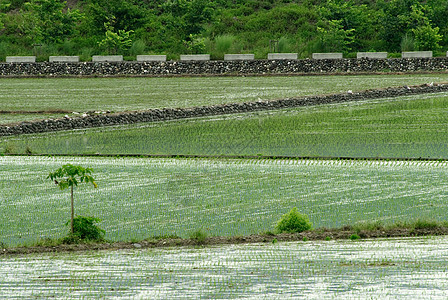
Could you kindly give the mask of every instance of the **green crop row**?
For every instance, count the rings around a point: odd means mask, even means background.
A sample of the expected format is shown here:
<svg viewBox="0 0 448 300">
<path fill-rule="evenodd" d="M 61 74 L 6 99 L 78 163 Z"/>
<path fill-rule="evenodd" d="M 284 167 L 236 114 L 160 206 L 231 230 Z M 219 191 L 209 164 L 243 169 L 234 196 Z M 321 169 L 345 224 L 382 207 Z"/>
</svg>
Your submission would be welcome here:
<svg viewBox="0 0 448 300">
<path fill-rule="evenodd" d="M 347 92 L 348 90 L 357 91 L 368 89 L 448 81 L 448 74 L 421 74 L 419 75 L 375 75 L 353 76 L 310 76 L 288 77 L 220 77 L 198 78 L 38 78 L 28 78 L 24 79 L 4 78 L 0 79 L 0 111 L 16 111 L 16 114 L 0 114 L 0 124 L 53 117 L 60 117 L 73 112 L 100 111 L 121 111 L 144 110 L 153 108 L 205 106 L 226 103 L 265 100 L 293 97 Z M 46 114 L 19 114 L 25 111 L 46 111 Z M 68 111 L 59 114 L 51 113 L 56 110 Z"/>
<path fill-rule="evenodd" d="M 27 152 L 58 154 L 132 154 L 207 155 L 240 155 L 335 156 L 372 157 L 413 157 L 448 158 L 448 97 L 444 94 L 414 96 L 330 105 L 202 118 L 164 122 L 73 131 L 0 138 L 0 152 L 15 153 L 23 153 Z"/>
<path fill-rule="evenodd" d="M 95 190 L 81 185 L 75 189 L 75 214 L 90 215 L 102 219 L 101 227 L 107 231 L 106 238 L 112 240 L 137 240 L 153 236 L 174 235 L 185 237 L 200 228 L 209 235 L 237 236 L 265 232 L 273 229 L 280 216 L 294 207 L 308 216 L 315 227 L 337 227 L 362 221 L 381 221 L 385 224 L 396 221 L 410 221 L 421 218 L 442 221 L 447 221 L 448 209 L 446 201 L 448 166 L 447 162 L 361 161 L 294 160 L 229 160 L 179 159 L 39 157 L 5 157 L 0 157 L 0 241 L 9 246 L 33 243 L 40 239 L 62 237 L 69 229 L 65 226 L 70 214 L 68 191 L 60 191 L 55 184 L 46 178 L 49 172 L 66 163 L 70 163 L 92 167 L 99 187 Z"/>
</svg>

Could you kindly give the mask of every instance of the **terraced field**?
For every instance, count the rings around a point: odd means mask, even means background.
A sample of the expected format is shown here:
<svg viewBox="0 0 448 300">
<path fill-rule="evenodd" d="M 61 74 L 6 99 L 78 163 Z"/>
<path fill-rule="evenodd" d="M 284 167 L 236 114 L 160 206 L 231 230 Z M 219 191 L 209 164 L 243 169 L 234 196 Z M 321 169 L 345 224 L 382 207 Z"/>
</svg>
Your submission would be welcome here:
<svg viewBox="0 0 448 300">
<path fill-rule="evenodd" d="M 448 74 L 421 74 L 416 75 L 309 76 L 291 77 L 221 77 L 187 78 L 36 78 L 21 79 L 0 78 L 0 111 L 9 112 L 13 111 L 17 113 L 0 113 L 0 124 L 55 117 L 61 117 L 72 112 L 101 111 L 123 111 L 142 110 L 167 107 L 171 108 L 201 106 L 237 102 L 278 99 L 292 97 L 347 92 L 348 90 L 357 91 L 375 88 L 421 84 L 433 82 L 448 82 Z M 42 111 L 37 114 L 23 114 L 29 112 Z M 61 113 L 53 113 L 57 110 L 68 111 Z"/>
<path fill-rule="evenodd" d="M 448 162 L 408 162 L 300 160 L 231 160 L 118 158 L 96 158 L 0 157 L 0 187 L 2 194 L 0 205 L 0 241 L 8 245 L 31 244 L 42 238 L 62 237 L 68 228 L 64 225 L 69 216 L 69 193 L 60 190 L 46 177 L 48 173 L 66 162 L 93 167 L 99 187 L 95 189 L 81 186 L 75 190 L 76 213 L 82 215 L 92 215 L 105 220 L 100 224 L 107 232 L 106 238 L 112 240 L 135 240 L 164 235 L 178 235 L 186 238 L 194 231 L 202 229 L 210 235 L 236 236 L 272 231 L 277 220 L 293 207 L 308 215 L 316 227 L 337 227 L 362 221 L 382 221 L 387 224 L 396 221 L 410 221 L 418 219 L 447 220 L 448 206 L 445 200 L 447 193 Z"/>
<path fill-rule="evenodd" d="M 448 135 L 448 94 L 432 94 L 331 105 L 165 122 L 0 138 L 0 248 L 35 244 L 38 240 L 63 237 L 68 230 L 65 224 L 69 218 L 69 193 L 58 189 L 46 176 L 66 162 L 93 168 L 99 189 L 81 186 L 75 189 L 75 214 L 99 217 L 107 239 L 113 241 L 136 241 L 154 236 L 177 235 L 185 238 L 199 229 L 211 236 L 235 236 L 272 231 L 280 216 L 294 207 L 309 216 L 315 227 L 335 227 L 367 221 L 380 221 L 386 224 L 420 219 L 447 221 Z M 25 298 L 191 298 L 355 298 L 361 295 L 374 298 L 446 298 L 447 237 L 407 239 L 305 242 L 223 246 L 219 247 L 99 252 L 78 254 L 43 254 L 0 258 L 0 298 L 20 299 Z M 325 77 L 171 78 L 0 79 L 0 124 L 92 110 L 126 111 L 162 107 L 185 107 L 232 102 L 239 102 L 362 90 L 373 88 L 448 81 L 448 74 L 429 75 L 400 75 Z M 231 155 L 396 157 L 411 158 L 436 158 L 430 161 L 378 160 L 270 159 L 214 159 L 94 157 L 75 157 L 70 154 L 108 154 Z M 45 156 L 11 156 L 7 154 L 25 152 L 68 155 L 59 157 Z"/>
<path fill-rule="evenodd" d="M 0 152 L 19 153 L 29 152 L 51 154 L 153 154 L 176 155 L 239 155 L 300 156 L 359 157 L 448 158 L 448 95 L 443 93 L 412 96 L 300 108 L 173 121 L 101 128 L 11 137 L 0 137 Z"/>
</svg>

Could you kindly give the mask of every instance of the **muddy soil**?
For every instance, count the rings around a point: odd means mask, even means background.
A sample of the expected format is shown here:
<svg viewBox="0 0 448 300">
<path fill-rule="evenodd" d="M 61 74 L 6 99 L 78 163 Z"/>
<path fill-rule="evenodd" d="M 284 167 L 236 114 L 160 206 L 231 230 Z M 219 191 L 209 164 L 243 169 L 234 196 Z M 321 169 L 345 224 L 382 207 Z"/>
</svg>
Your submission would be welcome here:
<svg viewBox="0 0 448 300">
<path fill-rule="evenodd" d="M 257 234 L 246 236 L 222 237 L 218 236 L 214 237 L 208 237 L 201 241 L 193 239 L 172 238 L 150 239 L 144 240 L 137 242 L 115 242 L 93 243 L 71 244 L 62 244 L 51 246 L 37 246 L 8 248 L 0 249 L 0 256 L 20 255 L 36 253 L 64 252 L 85 251 L 110 250 L 148 248 L 183 247 L 188 246 L 208 246 L 238 244 L 261 243 L 269 243 L 286 241 L 331 240 L 350 239 L 352 235 L 356 235 L 361 239 L 400 237 L 431 236 L 448 235 L 448 227 L 425 228 L 421 229 L 401 228 L 355 231 L 349 226 L 337 229 L 320 228 L 315 230 L 291 234 L 284 233 L 280 234 Z"/>
</svg>

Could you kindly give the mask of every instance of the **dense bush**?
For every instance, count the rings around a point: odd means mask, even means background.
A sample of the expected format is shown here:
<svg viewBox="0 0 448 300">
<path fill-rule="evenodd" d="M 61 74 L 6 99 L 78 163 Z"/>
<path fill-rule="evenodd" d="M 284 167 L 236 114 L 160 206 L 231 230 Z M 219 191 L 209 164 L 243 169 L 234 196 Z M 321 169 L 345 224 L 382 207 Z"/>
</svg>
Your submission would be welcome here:
<svg viewBox="0 0 448 300">
<path fill-rule="evenodd" d="M 312 224 L 307 216 L 303 214 L 299 213 L 295 206 L 290 212 L 282 216 L 282 217 L 277 224 L 276 229 L 280 234 L 284 232 L 289 233 L 296 233 L 301 232 L 312 229 Z"/>
<path fill-rule="evenodd" d="M 69 234 L 66 238 L 62 239 L 64 243 L 74 243 L 84 241 L 95 241 L 97 242 L 104 241 L 104 236 L 105 232 L 106 231 L 94 224 L 102 221 L 98 218 L 81 216 L 74 217 L 73 224 L 74 230 L 73 234 Z M 70 222 L 67 222 L 66 225 L 70 225 Z"/>
<path fill-rule="evenodd" d="M 67 10 L 67 3 L 56 0 L 0 0 L 0 59 L 7 55 L 37 55 L 44 59 L 51 55 L 82 55 L 84 60 L 89 60 L 88 53 L 97 54 L 118 51 L 124 56 L 151 53 L 163 53 L 172 58 L 184 53 L 211 52 L 213 58 L 221 58 L 225 52 L 236 53 L 255 53 L 258 58 L 264 57 L 270 50 L 270 41 L 279 41 L 277 52 L 298 52 L 300 57 L 309 57 L 311 52 L 342 51 L 346 53 L 361 51 L 377 51 L 398 52 L 404 49 L 412 49 L 440 51 L 448 49 L 448 0 L 399 0 L 377 1 L 353 0 L 283 0 L 267 1 L 261 0 L 239 1 L 222 0 L 208 1 L 204 0 L 148 1 L 122 0 L 95 0 L 71 1 Z M 101 41 L 116 35 L 120 36 L 120 32 L 129 32 L 129 47 L 103 47 Z"/>
<path fill-rule="evenodd" d="M 207 233 L 205 232 L 201 229 L 195 231 L 189 235 L 190 239 L 195 241 L 197 244 L 201 245 L 205 243 L 207 237 Z"/>
</svg>

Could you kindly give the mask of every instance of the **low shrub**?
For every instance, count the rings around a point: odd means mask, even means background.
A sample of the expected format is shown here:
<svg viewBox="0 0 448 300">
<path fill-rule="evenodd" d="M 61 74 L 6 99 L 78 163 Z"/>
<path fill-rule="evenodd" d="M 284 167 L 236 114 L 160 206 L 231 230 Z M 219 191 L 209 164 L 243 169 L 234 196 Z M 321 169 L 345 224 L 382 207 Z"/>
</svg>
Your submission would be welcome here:
<svg viewBox="0 0 448 300">
<path fill-rule="evenodd" d="M 101 221 L 101 219 L 92 217 L 78 216 L 73 219 L 73 228 L 74 232 L 69 234 L 67 237 L 62 240 L 63 243 L 67 243 L 69 244 L 82 242 L 87 241 L 92 241 L 99 242 L 104 241 L 104 236 L 105 232 L 106 231 L 94 224 Z M 65 224 L 70 226 L 70 221 Z"/>
<path fill-rule="evenodd" d="M 277 232 L 282 233 L 284 232 L 289 233 L 297 233 L 312 229 L 312 224 L 307 216 L 303 214 L 299 213 L 295 206 L 290 212 L 282 216 L 282 217 L 278 222 L 276 228 Z"/>
<path fill-rule="evenodd" d="M 189 235 L 190 239 L 195 241 L 198 244 L 204 244 L 207 237 L 207 233 L 206 233 L 200 229 L 194 232 Z"/>
<path fill-rule="evenodd" d="M 356 240 L 360 239 L 360 236 L 356 234 L 352 234 L 349 238 L 351 239 L 349 240 Z"/>
</svg>

